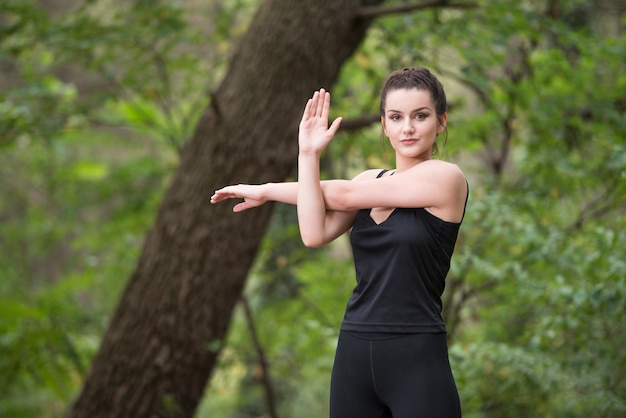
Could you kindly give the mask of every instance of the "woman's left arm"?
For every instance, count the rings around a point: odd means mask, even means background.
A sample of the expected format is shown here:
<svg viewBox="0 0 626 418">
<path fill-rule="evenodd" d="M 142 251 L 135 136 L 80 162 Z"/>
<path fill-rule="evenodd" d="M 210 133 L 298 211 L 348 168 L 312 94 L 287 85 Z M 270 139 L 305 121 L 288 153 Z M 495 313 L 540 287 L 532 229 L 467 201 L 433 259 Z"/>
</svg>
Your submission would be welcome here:
<svg viewBox="0 0 626 418">
<path fill-rule="evenodd" d="M 395 208 L 425 208 L 435 215 L 446 221 L 453 222 L 459 222 L 463 216 L 468 191 L 466 178 L 457 165 L 438 160 L 427 160 L 405 171 L 389 176 L 360 181 L 337 181 L 325 191 L 325 196 L 328 207 L 337 208 L 341 210 L 351 210 L 380 207 Z"/>
</svg>

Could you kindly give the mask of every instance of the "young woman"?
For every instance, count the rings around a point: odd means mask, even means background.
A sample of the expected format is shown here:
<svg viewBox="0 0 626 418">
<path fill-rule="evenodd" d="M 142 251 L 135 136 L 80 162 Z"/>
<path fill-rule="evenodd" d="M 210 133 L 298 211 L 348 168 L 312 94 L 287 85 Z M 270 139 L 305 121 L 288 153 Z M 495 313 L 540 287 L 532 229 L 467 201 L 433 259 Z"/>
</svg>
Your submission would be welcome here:
<svg viewBox="0 0 626 418">
<path fill-rule="evenodd" d="M 211 200 L 213 204 L 229 198 L 243 198 L 234 208 L 235 213 L 258 206 L 269 200 L 297 205 L 298 220 L 303 244 L 313 247 L 325 245 L 349 230 L 355 265 L 357 284 L 348 302 L 341 328 L 331 382 L 330 414 L 332 418 L 444 418 L 461 417 L 461 409 L 458 394 L 449 363 L 445 327 L 441 314 L 441 297 L 460 225 L 464 215 L 468 192 L 467 182 L 461 170 L 454 164 L 432 159 L 437 136 L 445 131 L 447 120 L 447 101 L 442 85 L 429 70 L 412 68 L 393 72 L 383 87 L 380 104 L 382 128 L 395 152 L 396 166 L 393 170 L 366 170 L 351 180 L 320 181 L 319 157 L 339 128 L 341 117 L 328 125 L 330 94 L 321 88 L 306 104 L 299 131 L 298 182 L 228 186 L 215 192 Z"/>
</svg>

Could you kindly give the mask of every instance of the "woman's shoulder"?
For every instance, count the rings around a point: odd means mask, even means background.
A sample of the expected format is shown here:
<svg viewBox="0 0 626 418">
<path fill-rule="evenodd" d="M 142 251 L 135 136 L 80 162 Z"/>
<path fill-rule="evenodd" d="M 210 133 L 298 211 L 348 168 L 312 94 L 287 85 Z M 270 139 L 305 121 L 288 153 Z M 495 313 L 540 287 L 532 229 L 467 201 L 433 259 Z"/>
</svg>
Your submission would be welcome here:
<svg viewBox="0 0 626 418">
<path fill-rule="evenodd" d="M 460 167 L 456 164 L 440 160 L 427 160 L 407 170 L 408 178 L 423 178 L 428 179 L 428 181 L 437 183 L 443 186 L 449 186 L 456 185 L 465 188 L 466 182 L 466 178 Z"/>
<path fill-rule="evenodd" d="M 438 172 L 447 173 L 451 175 L 463 175 L 461 168 L 457 164 L 441 160 L 432 160 L 425 161 L 415 166 L 424 169 L 433 170 L 437 170 Z"/>
<path fill-rule="evenodd" d="M 429 160 L 418 164 L 406 171 L 407 176 L 402 177 L 410 178 L 413 176 L 428 176 L 428 178 L 433 179 L 446 183 L 460 183 L 465 184 L 466 180 L 464 173 L 458 165 L 453 163 L 440 160 Z M 394 174 L 395 170 L 384 169 L 379 168 L 365 170 L 353 177 L 353 180 L 358 181 L 371 180 L 380 177 L 385 177 Z"/>
<path fill-rule="evenodd" d="M 357 181 L 370 180 L 374 179 L 378 177 L 383 173 L 389 171 L 388 169 L 383 169 L 379 168 L 377 169 L 368 169 L 358 174 L 352 178 L 352 180 Z"/>
</svg>

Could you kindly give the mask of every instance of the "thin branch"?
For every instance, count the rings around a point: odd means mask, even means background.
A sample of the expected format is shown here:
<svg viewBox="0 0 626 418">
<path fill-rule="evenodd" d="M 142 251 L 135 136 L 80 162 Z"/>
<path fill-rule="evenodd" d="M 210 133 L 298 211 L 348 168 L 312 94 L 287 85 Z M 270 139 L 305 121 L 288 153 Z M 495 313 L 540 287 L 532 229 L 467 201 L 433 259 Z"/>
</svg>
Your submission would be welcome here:
<svg viewBox="0 0 626 418">
<path fill-rule="evenodd" d="M 368 127 L 376 123 L 380 122 L 380 118 L 381 118 L 379 114 L 370 114 L 372 115 L 367 115 L 356 118 L 348 119 L 343 120 L 340 126 L 340 131 L 349 132 L 355 131 L 364 128 Z"/>
<path fill-rule="evenodd" d="M 361 8 L 357 13 L 357 17 L 364 19 L 371 19 L 386 15 L 403 13 L 430 8 L 445 8 L 468 9 L 476 8 L 478 7 L 477 3 L 472 2 L 458 3 L 452 3 L 448 0 L 434 0 L 421 3 L 409 3 L 391 6 L 370 6 Z"/>
<path fill-rule="evenodd" d="M 449 295 L 444 305 L 444 310 L 442 313 L 446 321 L 446 326 L 448 330 L 448 341 L 451 345 L 460 325 L 461 311 L 471 300 L 485 292 L 498 286 L 499 282 L 496 280 L 489 280 L 482 284 L 469 287 L 465 281 L 461 278 L 457 279 L 451 278 L 446 279 L 451 288 Z M 466 277 L 467 272 L 462 277 Z"/>
<path fill-rule="evenodd" d="M 262 370 L 262 382 L 265 389 L 266 401 L 269 416 L 272 418 L 278 418 L 275 402 L 273 387 L 270 377 L 269 367 L 264 350 L 260 342 L 253 319 L 251 309 L 248 301 L 245 295 L 242 295 L 240 299 L 243 308 L 244 314 L 253 345 L 257 354 L 258 360 Z"/>
<path fill-rule="evenodd" d="M 619 199 L 620 194 L 620 189 L 619 185 L 620 179 L 618 177 L 610 179 L 604 181 L 608 182 L 612 180 L 609 185 L 605 183 L 605 188 L 600 192 L 598 196 L 586 204 L 580 211 L 578 215 L 578 218 L 564 228 L 567 231 L 580 230 L 586 223 L 589 219 L 596 220 L 601 218 L 624 205 L 624 201 Z"/>
</svg>

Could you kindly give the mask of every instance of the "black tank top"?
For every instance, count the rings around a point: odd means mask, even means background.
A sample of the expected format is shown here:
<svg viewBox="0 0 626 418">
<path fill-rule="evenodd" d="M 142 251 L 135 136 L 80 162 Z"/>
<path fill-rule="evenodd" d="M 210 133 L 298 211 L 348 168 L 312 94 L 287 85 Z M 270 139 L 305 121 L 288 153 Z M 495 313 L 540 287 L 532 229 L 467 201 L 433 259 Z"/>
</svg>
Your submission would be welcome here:
<svg viewBox="0 0 626 418">
<path fill-rule="evenodd" d="M 441 315 L 442 305 L 441 299 L 460 224 L 444 221 L 422 208 L 395 208 L 384 222 L 378 224 L 370 217 L 370 209 L 359 210 L 350 235 L 354 258 L 357 284 L 348 302 L 341 329 L 345 331 L 393 333 L 445 333 L 446 329 Z"/>
</svg>

